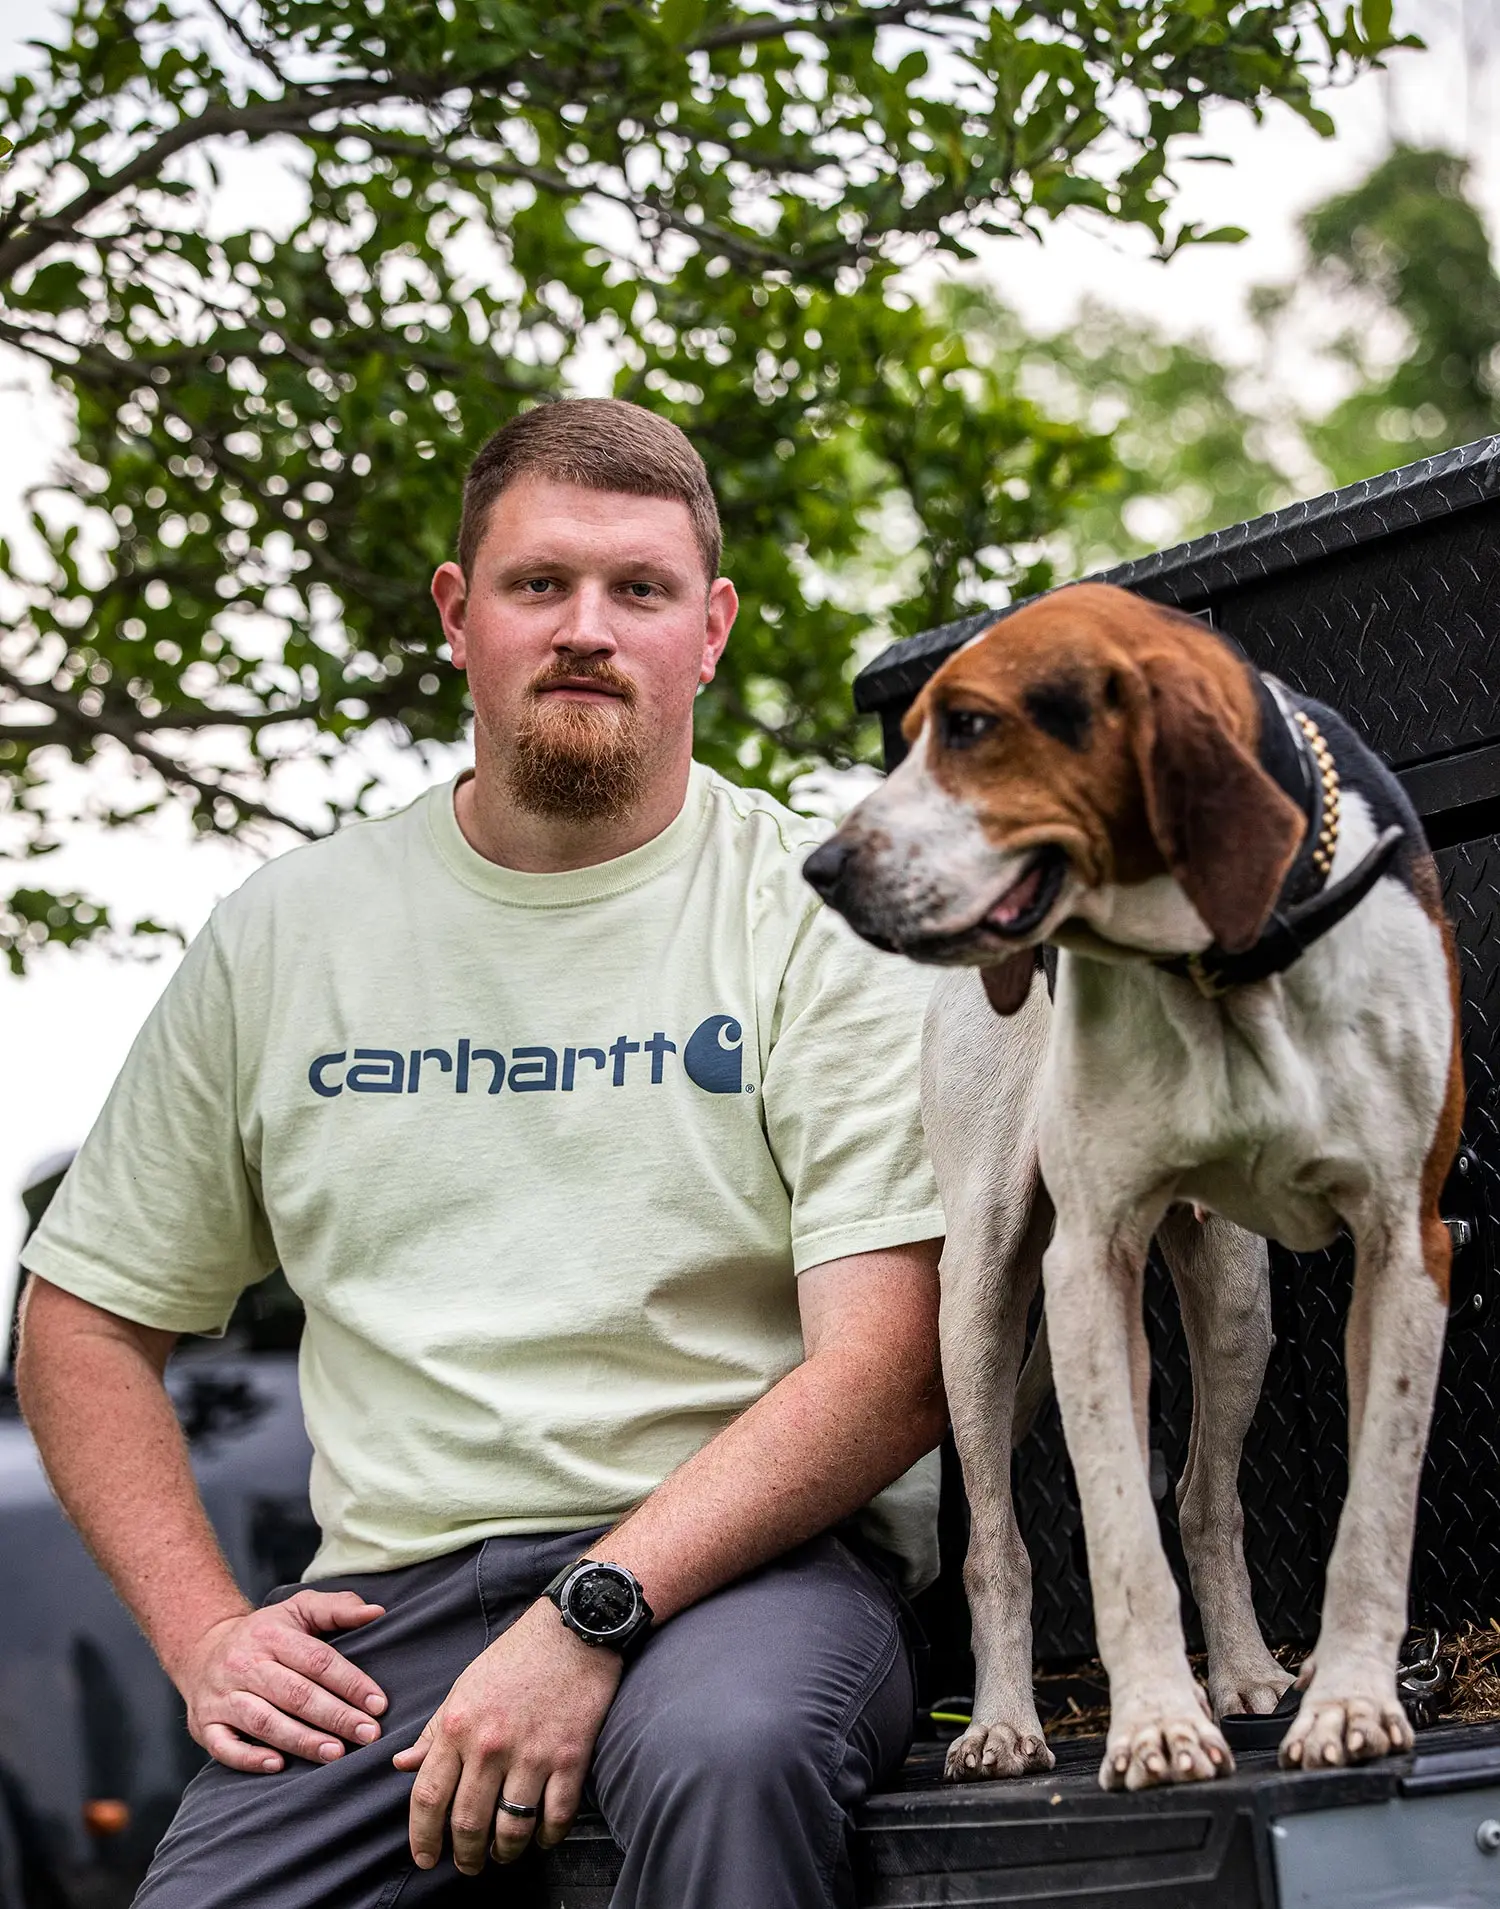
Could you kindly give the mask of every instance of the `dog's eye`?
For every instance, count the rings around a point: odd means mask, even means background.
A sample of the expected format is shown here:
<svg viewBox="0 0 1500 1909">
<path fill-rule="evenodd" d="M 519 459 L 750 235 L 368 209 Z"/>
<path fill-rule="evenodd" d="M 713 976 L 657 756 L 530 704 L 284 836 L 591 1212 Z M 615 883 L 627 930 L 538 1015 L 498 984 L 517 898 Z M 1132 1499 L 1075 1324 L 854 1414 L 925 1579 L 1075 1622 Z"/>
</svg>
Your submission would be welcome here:
<svg viewBox="0 0 1500 1909">
<path fill-rule="evenodd" d="M 989 713 L 977 710 L 949 707 L 942 712 L 940 727 L 942 740 L 946 747 L 961 750 L 972 746 L 995 729 L 999 718 Z"/>
</svg>

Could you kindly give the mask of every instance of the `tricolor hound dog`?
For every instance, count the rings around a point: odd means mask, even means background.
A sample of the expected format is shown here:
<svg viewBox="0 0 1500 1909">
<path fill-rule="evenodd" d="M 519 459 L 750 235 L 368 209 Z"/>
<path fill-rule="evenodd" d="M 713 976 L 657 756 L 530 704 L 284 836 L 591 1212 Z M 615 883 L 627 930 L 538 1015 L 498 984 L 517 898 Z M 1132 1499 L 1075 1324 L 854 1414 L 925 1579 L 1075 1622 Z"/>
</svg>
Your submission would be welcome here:
<svg viewBox="0 0 1500 1909">
<path fill-rule="evenodd" d="M 1213 1710 L 1269 1712 L 1289 1682 L 1259 1637 L 1244 1563 L 1237 1466 L 1271 1346 L 1264 1235 L 1306 1252 L 1351 1232 L 1358 1262 L 1347 1336 L 1351 1469 L 1305 1695 L 1280 1749 L 1283 1765 L 1317 1767 L 1378 1757 L 1412 1742 L 1396 1688 L 1418 1485 L 1445 1328 L 1451 1241 L 1437 1209 L 1463 1115 L 1456 962 L 1432 858 L 1401 786 L 1336 713 L 1263 676 L 1199 621 L 1105 585 L 1077 585 L 1052 594 L 994 624 L 937 671 L 905 719 L 910 755 L 805 865 L 813 885 L 874 944 L 959 970 L 936 983 L 924 1044 L 924 1116 L 950 1228 L 942 1264 L 942 1351 L 974 1525 L 966 1571 L 979 1673 L 974 1724 L 952 1749 L 949 1774 L 986 1777 L 1051 1765 L 1031 1694 L 1029 1566 L 1010 1505 L 1009 1444 L 1026 1314 L 1041 1258 L 1051 1361 L 1083 1510 L 1099 1647 L 1110 1678 L 1111 1722 L 1100 1780 L 1106 1788 L 1208 1778 L 1233 1765 L 1191 1669 L 1149 1487 L 1145 1444 L 1149 1364 L 1140 1296 L 1147 1245 L 1158 1234 L 1180 1294 L 1196 1389 L 1188 1468 L 1179 1488 L 1183 1537 L 1208 1642 Z M 1035 975 L 1041 942 L 1060 947 L 1054 1004 Z"/>
</svg>

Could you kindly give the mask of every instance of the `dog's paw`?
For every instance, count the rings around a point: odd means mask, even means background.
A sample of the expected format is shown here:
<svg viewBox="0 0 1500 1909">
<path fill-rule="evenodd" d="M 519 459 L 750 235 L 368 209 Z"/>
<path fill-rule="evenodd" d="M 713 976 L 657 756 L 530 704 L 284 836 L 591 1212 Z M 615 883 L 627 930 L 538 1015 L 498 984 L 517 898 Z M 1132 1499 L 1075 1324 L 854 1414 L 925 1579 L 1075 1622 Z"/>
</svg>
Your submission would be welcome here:
<svg viewBox="0 0 1500 1909">
<path fill-rule="evenodd" d="M 1106 1752 L 1099 1776 L 1101 1788 L 1134 1790 L 1166 1784 L 1208 1780 L 1233 1772 L 1235 1761 L 1222 1734 L 1208 1716 L 1205 1695 L 1195 1687 L 1195 1700 L 1123 1708 L 1112 1714 Z"/>
<path fill-rule="evenodd" d="M 1387 1690 L 1358 1695 L 1342 1695 L 1310 1688 L 1279 1750 L 1279 1761 L 1284 1768 L 1313 1770 L 1331 1768 L 1373 1760 L 1410 1749 L 1414 1741 L 1413 1729 L 1395 1693 L 1393 1680 Z"/>
<path fill-rule="evenodd" d="M 1016 1776 L 1051 1770 L 1056 1760 L 1046 1743 L 1040 1725 L 1018 1728 L 1007 1724 L 975 1722 L 947 1748 L 944 1776 L 949 1781 L 976 1781 Z"/>
<path fill-rule="evenodd" d="M 1208 1687 L 1212 1711 L 1215 1718 L 1238 1714 L 1269 1715 L 1294 1681 L 1293 1674 L 1282 1667 L 1267 1651 L 1221 1666 L 1209 1664 Z"/>
</svg>

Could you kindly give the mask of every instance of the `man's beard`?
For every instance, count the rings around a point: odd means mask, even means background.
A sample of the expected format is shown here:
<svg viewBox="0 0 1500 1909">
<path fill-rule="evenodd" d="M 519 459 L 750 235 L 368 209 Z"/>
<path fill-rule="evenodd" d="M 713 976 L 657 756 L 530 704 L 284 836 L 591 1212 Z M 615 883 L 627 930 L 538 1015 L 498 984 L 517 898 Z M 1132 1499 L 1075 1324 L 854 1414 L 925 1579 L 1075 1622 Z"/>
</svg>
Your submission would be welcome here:
<svg viewBox="0 0 1500 1909">
<path fill-rule="evenodd" d="M 529 705 L 515 734 L 507 768 L 509 790 L 518 807 L 545 818 L 580 822 L 611 819 L 627 813 L 639 800 L 646 777 L 645 740 L 637 710 L 635 685 L 604 660 L 567 662 L 560 660 L 540 673 L 529 686 Z M 545 694 L 552 683 L 589 680 L 615 695 L 609 704 L 583 703 Z"/>
</svg>

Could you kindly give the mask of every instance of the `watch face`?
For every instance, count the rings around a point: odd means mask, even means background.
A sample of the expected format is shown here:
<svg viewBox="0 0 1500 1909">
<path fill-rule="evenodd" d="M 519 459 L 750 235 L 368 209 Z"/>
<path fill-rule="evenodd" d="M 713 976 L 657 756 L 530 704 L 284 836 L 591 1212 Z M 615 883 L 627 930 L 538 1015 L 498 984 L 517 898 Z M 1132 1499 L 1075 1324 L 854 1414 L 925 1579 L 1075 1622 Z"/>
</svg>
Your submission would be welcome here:
<svg viewBox="0 0 1500 1909">
<path fill-rule="evenodd" d="M 630 1582 L 622 1576 L 603 1567 L 597 1566 L 580 1573 L 565 1594 L 569 1612 L 584 1629 L 596 1635 L 608 1636 L 628 1626 L 638 1611 L 636 1593 Z"/>
</svg>

